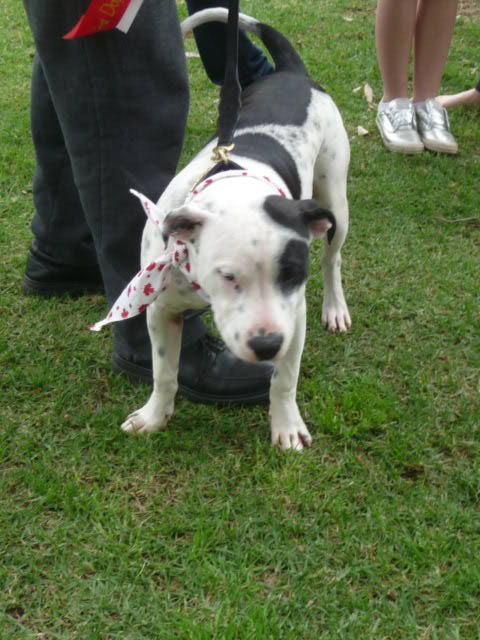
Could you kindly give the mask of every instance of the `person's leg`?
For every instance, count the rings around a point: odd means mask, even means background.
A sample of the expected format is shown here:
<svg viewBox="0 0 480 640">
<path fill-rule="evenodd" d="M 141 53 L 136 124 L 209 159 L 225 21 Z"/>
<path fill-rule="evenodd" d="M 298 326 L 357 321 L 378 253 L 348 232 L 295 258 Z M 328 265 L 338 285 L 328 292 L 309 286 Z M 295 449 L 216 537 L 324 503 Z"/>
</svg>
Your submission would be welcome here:
<svg viewBox="0 0 480 640">
<path fill-rule="evenodd" d="M 377 6 L 375 31 L 377 56 L 383 83 L 383 97 L 378 106 L 376 122 L 384 144 L 390 151 L 409 154 L 420 153 L 425 148 L 417 132 L 414 110 L 408 98 L 409 65 L 411 48 L 415 25 L 416 7 L 416 0 L 378 0 Z"/>
<path fill-rule="evenodd" d="M 414 90 L 413 101 L 418 102 L 433 98 L 437 95 L 439 89 L 444 68 L 447 58 L 456 18 L 458 0 L 419 0 L 418 7 L 414 43 Z"/>
<path fill-rule="evenodd" d="M 456 94 L 437 96 L 436 100 L 445 108 L 448 109 L 464 106 L 480 106 L 480 79 L 476 86 L 476 87 Z"/>
<path fill-rule="evenodd" d="M 182 43 L 175 2 L 148 3 L 143 6 L 127 35 L 114 31 L 72 41 L 61 40 L 88 7 L 88 0 L 74 2 L 25 0 L 25 6 L 36 45 L 39 61 L 70 161 L 74 182 L 85 218 L 95 242 L 95 250 L 104 283 L 108 303 L 112 304 L 139 267 L 140 243 L 145 219 L 137 200 L 130 195 L 129 190 L 133 186 L 155 200 L 174 175 L 181 148 L 188 107 L 188 87 Z M 116 325 L 114 332 L 114 354 L 124 360 L 150 362 L 150 350 L 144 317 Z M 63 237 L 78 209 L 63 206 L 50 208 L 50 221 L 44 225 L 49 228 L 50 247 L 66 244 L 62 254 L 63 259 L 75 264 L 79 262 L 80 245 Z M 48 156 L 48 140 L 36 137 L 37 159 L 44 160 L 37 171 L 49 176 L 51 183 L 62 169 L 58 159 Z M 43 241 L 44 235 L 40 234 L 35 244 Z M 34 127 L 41 130 L 42 120 Z"/>
<path fill-rule="evenodd" d="M 416 11 L 416 0 L 379 0 L 377 4 L 375 30 L 377 56 L 383 83 L 383 101 L 388 102 L 400 98 L 408 98 L 408 83 L 410 55 L 415 27 Z"/>
<path fill-rule="evenodd" d="M 35 213 L 32 221 L 33 243 L 29 252 L 24 279 L 22 286 L 26 292 L 47 295 L 54 295 L 63 293 L 78 294 L 90 291 L 102 291 L 103 287 L 92 236 L 87 224 L 74 181 L 69 157 L 65 146 L 65 142 L 51 98 L 41 63 L 36 55 L 33 63 L 31 95 L 31 127 L 36 159 L 36 168 L 33 181 L 33 197 Z"/>
<path fill-rule="evenodd" d="M 414 94 L 413 99 L 419 134 L 425 147 L 432 151 L 455 154 L 458 150 L 458 145 L 450 130 L 449 120 L 446 111 L 436 99 L 449 49 L 454 27 L 458 0 L 419 0 L 418 5 L 414 47 Z"/>
<path fill-rule="evenodd" d="M 224 24 L 211 23 L 198 27 L 194 32 L 195 40 L 206 72 L 211 81 L 216 84 L 222 85 L 224 80 L 226 40 L 226 28 Z M 244 33 L 240 32 L 239 37 L 239 47 L 238 64 L 240 85 L 244 88 L 256 80 L 272 72 L 273 68 L 261 50 L 254 45 Z M 228 7 L 228 0 L 187 0 L 189 15 L 207 8 L 218 7 Z"/>
</svg>

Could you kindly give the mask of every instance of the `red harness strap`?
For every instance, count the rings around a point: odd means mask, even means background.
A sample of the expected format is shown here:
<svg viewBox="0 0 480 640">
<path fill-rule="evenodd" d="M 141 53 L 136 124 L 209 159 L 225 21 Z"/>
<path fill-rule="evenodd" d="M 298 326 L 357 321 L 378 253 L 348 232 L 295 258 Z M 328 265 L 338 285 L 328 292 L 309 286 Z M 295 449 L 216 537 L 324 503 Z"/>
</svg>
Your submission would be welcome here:
<svg viewBox="0 0 480 640">
<path fill-rule="evenodd" d="M 144 0 L 91 0 L 86 12 L 80 19 L 70 32 L 64 35 L 62 39 L 70 40 L 84 36 L 91 35 L 116 28 L 126 33 L 130 27 Z"/>
</svg>

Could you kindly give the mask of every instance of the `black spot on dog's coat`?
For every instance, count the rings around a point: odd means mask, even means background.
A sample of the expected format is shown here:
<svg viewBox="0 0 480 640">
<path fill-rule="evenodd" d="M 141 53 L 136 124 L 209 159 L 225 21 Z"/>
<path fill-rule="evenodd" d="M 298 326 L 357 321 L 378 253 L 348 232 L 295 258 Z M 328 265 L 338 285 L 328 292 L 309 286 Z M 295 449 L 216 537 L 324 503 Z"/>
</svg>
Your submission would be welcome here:
<svg viewBox="0 0 480 640">
<path fill-rule="evenodd" d="M 265 124 L 274 124 L 284 126 L 302 126 L 306 121 L 308 114 L 308 108 L 312 98 L 312 88 L 317 88 L 305 75 L 287 72 L 278 72 L 265 77 L 259 82 L 253 83 L 242 92 L 242 106 L 237 129 Z"/>
<path fill-rule="evenodd" d="M 304 284 L 308 276 L 309 250 L 308 244 L 304 240 L 291 239 L 286 244 L 284 250 L 279 259 L 279 268 L 276 283 L 282 292 L 287 295 Z"/>
<path fill-rule="evenodd" d="M 234 150 L 235 155 L 256 160 L 265 164 L 272 168 L 283 179 L 293 198 L 298 199 L 301 193 L 301 185 L 300 178 L 297 166 L 292 156 L 285 148 L 285 147 L 269 135 L 261 133 L 252 134 L 248 133 L 243 134 L 240 130 L 234 138 L 235 149 Z"/>
</svg>

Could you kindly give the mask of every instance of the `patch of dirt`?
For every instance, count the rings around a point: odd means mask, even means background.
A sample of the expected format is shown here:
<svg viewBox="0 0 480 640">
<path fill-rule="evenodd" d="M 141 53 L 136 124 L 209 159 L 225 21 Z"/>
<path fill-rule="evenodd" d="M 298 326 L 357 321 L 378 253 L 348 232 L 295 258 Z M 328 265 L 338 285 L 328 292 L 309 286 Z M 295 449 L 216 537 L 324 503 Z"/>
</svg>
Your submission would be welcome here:
<svg viewBox="0 0 480 640">
<path fill-rule="evenodd" d="M 458 6 L 457 15 L 461 15 L 480 22 L 480 3 L 476 0 L 460 0 Z"/>
</svg>

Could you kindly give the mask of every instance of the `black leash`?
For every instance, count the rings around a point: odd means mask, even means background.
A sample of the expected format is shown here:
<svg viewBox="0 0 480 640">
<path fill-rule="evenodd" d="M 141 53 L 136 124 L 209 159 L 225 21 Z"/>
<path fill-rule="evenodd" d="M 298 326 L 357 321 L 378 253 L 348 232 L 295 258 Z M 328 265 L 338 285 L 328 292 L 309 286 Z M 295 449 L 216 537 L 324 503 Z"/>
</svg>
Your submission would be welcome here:
<svg viewBox="0 0 480 640">
<path fill-rule="evenodd" d="M 216 170 L 225 170 L 229 168 L 239 168 L 236 164 L 231 162 L 228 157 L 229 153 L 234 148 L 233 138 L 238 120 L 241 103 L 241 90 L 238 71 L 239 11 L 239 0 L 230 0 L 226 33 L 226 56 L 224 82 L 220 92 L 217 126 L 218 136 L 218 142 L 213 154 L 212 160 L 217 163 L 222 163 L 227 166 Z"/>
<path fill-rule="evenodd" d="M 213 150 L 211 160 L 216 164 L 200 177 L 194 187 L 214 175 L 223 171 L 244 169 L 241 166 L 229 159 L 229 154 L 234 148 L 233 138 L 238 120 L 241 103 L 241 88 L 239 80 L 238 67 L 239 0 L 230 0 L 229 5 L 226 33 L 226 55 L 224 81 L 220 91 L 220 97 L 218 110 L 217 127 L 218 138 L 217 145 Z"/>
</svg>

